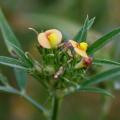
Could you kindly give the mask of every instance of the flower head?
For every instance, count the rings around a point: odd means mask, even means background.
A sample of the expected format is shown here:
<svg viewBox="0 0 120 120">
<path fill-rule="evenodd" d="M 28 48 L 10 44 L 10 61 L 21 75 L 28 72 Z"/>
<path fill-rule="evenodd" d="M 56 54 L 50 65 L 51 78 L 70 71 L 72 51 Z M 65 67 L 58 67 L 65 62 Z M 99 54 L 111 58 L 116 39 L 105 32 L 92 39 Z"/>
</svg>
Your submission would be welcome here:
<svg viewBox="0 0 120 120">
<path fill-rule="evenodd" d="M 85 42 L 78 43 L 72 40 L 69 40 L 69 41 L 73 47 L 76 53 L 82 57 L 87 58 L 88 58 L 88 56 L 86 52 L 88 47 L 88 44 Z"/>
<path fill-rule="evenodd" d="M 38 41 L 40 45 L 44 48 L 50 49 L 51 48 L 55 48 L 61 43 L 62 39 L 62 34 L 59 30 L 55 29 L 50 29 L 52 30 L 48 30 L 44 32 L 38 34 Z"/>
</svg>

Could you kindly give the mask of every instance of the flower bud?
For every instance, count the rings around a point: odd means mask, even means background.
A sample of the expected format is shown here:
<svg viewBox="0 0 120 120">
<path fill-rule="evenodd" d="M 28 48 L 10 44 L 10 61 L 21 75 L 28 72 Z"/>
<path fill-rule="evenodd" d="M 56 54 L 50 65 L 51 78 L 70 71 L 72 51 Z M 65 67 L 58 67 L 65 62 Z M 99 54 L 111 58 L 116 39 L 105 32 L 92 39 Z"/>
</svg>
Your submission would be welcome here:
<svg viewBox="0 0 120 120">
<path fill-rule="evenodd" d="M 77 64 L 75 66 L 76 69 L 82 68 L 86 68 L 90 66 L 92 63 L 92 59 L 93 61 L 92 57 L 88 57 L 86 58 L 82 58 L 82 60 Z"/>
</svg>

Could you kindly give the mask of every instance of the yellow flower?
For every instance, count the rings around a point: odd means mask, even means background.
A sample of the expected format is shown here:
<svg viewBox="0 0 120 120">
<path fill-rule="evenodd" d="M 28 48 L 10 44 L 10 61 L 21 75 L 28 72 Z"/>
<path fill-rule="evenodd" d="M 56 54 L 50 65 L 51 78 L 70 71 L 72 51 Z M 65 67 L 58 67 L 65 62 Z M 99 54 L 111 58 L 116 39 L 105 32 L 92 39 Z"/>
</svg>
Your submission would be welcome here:
<svg viewBox="0 0 120 120">
<path fill-rule="evenodd" d="M 88 58 L 88 56 L 86 52 L 88 47 L 88 44 L 85 42 L 78 43 L 72 40 L 69 40 L 69 41 L 73 47 L 76 53 L 82 57 L 87 58 Z"/>
<path fill-rule="evenodd" d="M 38 36 L 38 41 L 40 45 L 44 48 L 50 49 L 51 48 L 55 48 L 61 43 L 62 39 L 62 34 L 59 30 L 55 29 L 50 29 L 52 30 L 48 30 L 42 33 L 39 33 Z"/>
</svg>

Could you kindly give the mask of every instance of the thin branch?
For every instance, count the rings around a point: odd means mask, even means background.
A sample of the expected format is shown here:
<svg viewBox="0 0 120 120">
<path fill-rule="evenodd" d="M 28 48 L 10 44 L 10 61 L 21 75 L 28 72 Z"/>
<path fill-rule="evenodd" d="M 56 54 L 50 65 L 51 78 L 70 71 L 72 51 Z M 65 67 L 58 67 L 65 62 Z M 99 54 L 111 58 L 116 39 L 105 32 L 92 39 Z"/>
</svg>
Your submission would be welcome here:
<svg viewBox="0 0 120 120">
<path fill-rule="evenodd" d="M 25 94 L 22 95 L 23 97 L 24 98 L 33 105 L 46 115 L 48 114 L 48 110 L 47 110 L 40 104 L 33 99 L 29 96 Z"/>
</svg>

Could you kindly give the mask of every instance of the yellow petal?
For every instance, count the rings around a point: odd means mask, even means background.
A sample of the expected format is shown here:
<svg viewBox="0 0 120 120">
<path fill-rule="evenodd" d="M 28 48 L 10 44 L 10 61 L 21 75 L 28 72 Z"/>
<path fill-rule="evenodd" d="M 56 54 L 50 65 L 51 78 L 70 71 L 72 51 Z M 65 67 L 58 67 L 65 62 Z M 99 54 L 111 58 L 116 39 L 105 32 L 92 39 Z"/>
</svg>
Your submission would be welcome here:
<svg viewBox="0 0 120 120">
<path fill-rule="evenodd" d="M 76 42 L 72 40 L 69 40 L 69 41 L 72 45 L 76 53 L 82 57 L 88 57 L 87 52 L 86 54 L 87 47 L 87 43 L 83 42 L 79 44 Z"/>
<path fill-rule="evenodd" d="M 74 49 L 76 53 L 80 55 L 82 57 L 86 57 L 87 59 L 88 56 L 86 52 L 87 51 L 84 51 L 76 47 Z"/>
<path fill-rule="evenodd" d="M 88 47 L 88 44 L 85 42 L 81 42 L 79 45 L 81 50 L 86 51 Z"/>
<path fill-rule="evenodd" d="M 51 40 L 57 40 L 57 34 L 55 33 L 50 33 L 52 34 L 48 35 L 48 39 Z"/>
<path fill-rule="evenodd" d="M 57 34 L 55 33 L 50 33 L 52 34 L 48 35 L 48 39 L 51 46 L 53 48 L 57 47 L 58 43 L 57 38 Z"/>
<path fill-rule="evenodd" d="M 51 35 L 50 38 L 54 38 L 51 40 L 55 41 L 53 43 L 55 42 L 57 45 L 61 43 L 62 39 L 62 34 L 59 30 L 55 29 L 50 29 L 52 30 L 48 30 L 44 33 L 48 36 Z M 56 42 L 55 40 L 56 38 Z"/>
</svg>

